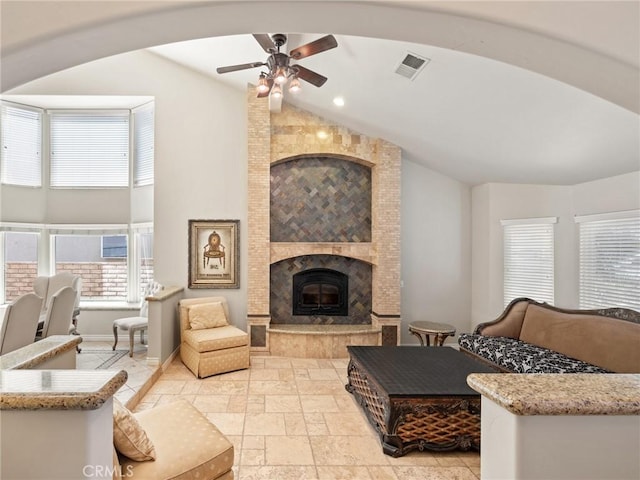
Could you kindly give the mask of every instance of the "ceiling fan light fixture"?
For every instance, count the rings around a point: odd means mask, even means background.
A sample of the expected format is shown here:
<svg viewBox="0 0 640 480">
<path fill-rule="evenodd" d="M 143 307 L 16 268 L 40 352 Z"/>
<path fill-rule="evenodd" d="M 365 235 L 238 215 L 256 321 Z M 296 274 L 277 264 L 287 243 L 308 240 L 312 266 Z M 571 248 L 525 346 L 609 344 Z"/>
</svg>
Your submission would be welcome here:
<svg viewBox="0 0 640 480">
<path fill-rule="evenodd" d="M 258 93 L 266 93 L 269 89 L 269 87 L 265 73 L 261 73 L 259 77 L 257 88 Z"/>
<path fill-rule="evenodd" d="M 278 99 L 282 97 L 282 89 L 280 85 L 279 84 L 275 84 L 272 89 L 271 94 L 274 98 Z"/>
<path fill-rule="evenodd" d="M 299 92 L 301 89 L 301 85 L 299 80 L 297 76 L 293 76 L 289 86 L 289 91 L 294 94 Z"/>
<path fill-rule="evenodd" d="M 287 74 L 286 70 L 282 67 L 278 67 L 274 76 L 274 81 L 276 84 L 281 85 L 285 84 L 287 80 Z"/>
</svg>

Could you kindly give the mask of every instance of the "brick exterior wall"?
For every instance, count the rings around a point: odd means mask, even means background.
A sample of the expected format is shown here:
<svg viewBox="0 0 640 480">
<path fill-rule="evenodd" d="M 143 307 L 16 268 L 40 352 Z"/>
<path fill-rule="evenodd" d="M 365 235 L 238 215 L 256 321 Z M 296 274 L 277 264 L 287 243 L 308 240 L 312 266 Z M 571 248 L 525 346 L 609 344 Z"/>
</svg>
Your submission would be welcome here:
<svg viewBox="0 0 640 480">
<path fill-rule="evenodd" d="M 56 266 L 58 273 L 69 272 L 82 277 L 82 291 L 81 296 L 86 299 L 127 299 L 127 265 L 125 260 L 100 263 L 58 263 Z M 10 262 L 5 265 L 5 295 L 7 303 L 24 294 L 33 292 L 33 282 L 37 275 L 37 262 Z M 153 261 L 143 262 L 141 273 L 142 284 L 146 285 L 153 277 Z"/>
</svg>

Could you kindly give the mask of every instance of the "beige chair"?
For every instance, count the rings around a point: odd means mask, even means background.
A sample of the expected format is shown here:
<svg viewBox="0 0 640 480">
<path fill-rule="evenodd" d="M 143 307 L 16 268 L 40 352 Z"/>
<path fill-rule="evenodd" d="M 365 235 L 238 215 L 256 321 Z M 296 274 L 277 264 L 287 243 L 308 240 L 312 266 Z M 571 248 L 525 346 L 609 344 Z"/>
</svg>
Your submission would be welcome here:
<svg viewBox="0 0 640 480">
<path fill-rule="evenodd" d="M 41 334 L 38 338 L 44 338 L 54 335 L 68 335 L 74 332 L 75 328 L 72 321 L 76 298 L 76 291 L 71 287 L 67 286 L 62 288 L 51 297 L 49 306 L 47 310 Z"/>
<path fill-rule="evenodd" d="M 155 294 L 163 288 L 158 282 L 150 282 L 145 289 L 141 303 L 139 315 L 137 316 L 121 318 L 114 320 L 113 325 L 114 344 L 111 350 L 115 350 L 118 342 L 118 330 L 129 331 L 129 356 L 132 357 L 134 348 L 134 337 L 136 332 L 140 332 L 140 338 L 141 344 L 145 345 L 144 336 L 144 332 L 148 330 L 148 302 L 146 298 Z"/>
<path fill-rule="evenodd" d="M 77 316 L 79 313 L 79 307 L 82 283 L 81 277 L 72 274 L 68 272 L 64 272 L 51 276 L 40 276 L 35 279 L 33 283 L 34 293 L 44 299 L 42 305 L 40 319 L 38 329 L 42 330 L 52 296 L 64 287 L 70 286 L 75 290 L 76 294 L 74 303 L 73 322 L 74 328 L 77 327 Z"/>
<path fill-rule="evenodd" d="M 183 362 L 197 377 L 202 378 L 212 375 L 242 369 L 249 368 L 249 337 L 247 333 L 234 326 L 228 324 L 229 308 L 226 299 L 222 297 L 204 297 L 181 300 L 179 305 L 181 338 L 180 355 Z M 211 327 L 207 325 L 219 325 Z"/>
<path fill-rule="evenodd" d="M 21 348 L 34 342 L 42 303 L 43 299 L 33 293 L 29 293 L 21 296 L 7 306 L 2 324 L 0 328 L 0 355 L 2 355 Z"/>
</svg>

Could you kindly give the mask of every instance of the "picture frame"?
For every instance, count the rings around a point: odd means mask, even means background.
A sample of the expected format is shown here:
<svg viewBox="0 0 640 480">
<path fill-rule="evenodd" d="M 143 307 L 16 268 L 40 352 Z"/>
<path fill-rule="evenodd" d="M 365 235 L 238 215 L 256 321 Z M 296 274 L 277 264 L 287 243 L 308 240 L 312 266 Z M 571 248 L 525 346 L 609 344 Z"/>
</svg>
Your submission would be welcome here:
<svg viewBox="0 0 640 480">
<path fill-rule="evenodd" d="M 189 273 L 188 284 L 189 288 L 239 288 L 239 220 L 189 220 Z"/>
</svg>

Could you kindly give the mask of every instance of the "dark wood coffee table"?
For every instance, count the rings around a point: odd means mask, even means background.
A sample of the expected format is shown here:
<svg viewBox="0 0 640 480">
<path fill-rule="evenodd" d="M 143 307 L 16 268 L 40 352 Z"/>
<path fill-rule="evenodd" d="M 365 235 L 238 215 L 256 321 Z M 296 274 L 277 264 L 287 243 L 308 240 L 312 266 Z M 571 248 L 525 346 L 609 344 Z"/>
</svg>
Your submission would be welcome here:
<svg viewBox="0 0 640 480">
<path fill-rule="evenodd" d="M 393 346 L 347 346 L 350 357 L 348 368 L 348 383 L 345 387 L 359 402 L 370 422 L 380 435 L 384 454 L 396 457 L 401 456 L 414 449 L 442 451 L 458 449 L 464 450 L 480 448 L 480 395 L 466 384 L 466 377 L 471 373 L 496 373 L 496 370 L 450 347 L 428 348 Z"/>
</svg>

